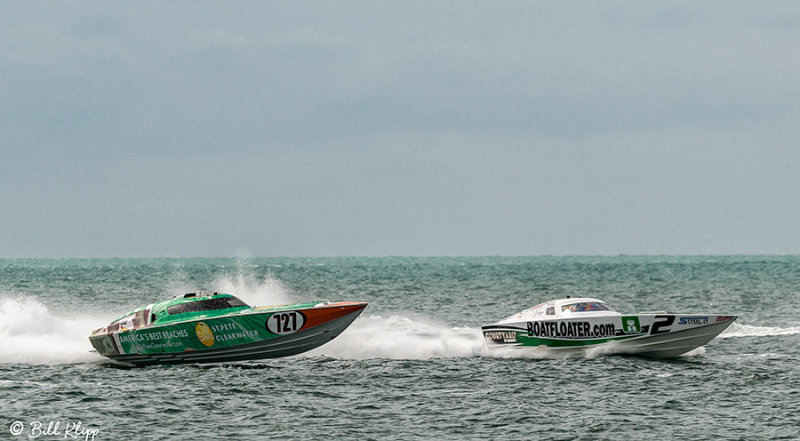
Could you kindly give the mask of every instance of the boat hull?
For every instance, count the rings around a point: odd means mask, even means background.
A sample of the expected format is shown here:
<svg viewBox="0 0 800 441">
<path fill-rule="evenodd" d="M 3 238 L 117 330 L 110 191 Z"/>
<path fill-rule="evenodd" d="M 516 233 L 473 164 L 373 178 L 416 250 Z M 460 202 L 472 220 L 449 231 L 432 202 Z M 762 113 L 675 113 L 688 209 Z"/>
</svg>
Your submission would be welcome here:
<svg viewBox="0 0 800 441">
<path fill-rule="evenodd" d="M 169 325 L 149 327 L 132 331 L 90 337 L 90 341 L 98 352 L 116 362 L 131 365 L 225 362 L 283 357 L 299 354 L 323 345 L 342 333 L 361 313 L 367 305 L 366 303 L 340 303 L 311 308 L 277 309 L 260 312 L 258 307 L 251 313 L 193 320 Z"/>
<path fill-rule="evenodd" d="M 562 354 L 631 354 L 655 358 L 667 358 L 676 357 L 706 344 L 732 324 L 737 317 L 733 316 L 670 314 L 636 314 L 568 319 L 538 320 L 522 322 L 501 323 L 482 327 L 484 337 L 492 347 L 535 347 Z"/>
</svg>

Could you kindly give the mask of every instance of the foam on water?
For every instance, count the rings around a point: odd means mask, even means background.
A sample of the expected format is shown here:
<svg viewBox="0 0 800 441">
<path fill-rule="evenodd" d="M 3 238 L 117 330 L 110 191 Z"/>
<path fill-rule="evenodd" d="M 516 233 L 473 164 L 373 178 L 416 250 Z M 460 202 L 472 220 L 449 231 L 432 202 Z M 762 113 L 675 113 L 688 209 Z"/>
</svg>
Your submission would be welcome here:
<svg viewBox="0 0 800 441">
<path fill-rule="evenodd" d="M 389 359 L 424 359 L 448 357 L 465 357 L 483 354 L 485 350 L 484 340 L 479 329 L 460 327 L 451 327 L 423 317 L 410 317 L 402 315 L 379 316 L 380 315 L 360 317 L 347 329 L 334 340 L 308 353 L 308 355 L 322 355 L 335 358 L 358 359 L 384 358 Z"/>
<path fill-rule="evenodd" d="M 488 347 L 479 328 L 451 327 L 424 317 L 411 317 L 400 315 L 385 316 L 368 316 L 359 318 L 337 338 L 321 347 L 307 353 L 303 356 L 314 356 L 319 355 L 345 359 L 409 359 L 422 360 L 434 358 L 486 356 L 494 358 L 528 359 L 595 358 L 620 352 L 614 345 L 605 345 L 591 348 L 581 352 L 556 351 L 543 347 Z M 681 356 L 685 357 L 698 356 L 706 353 L 705 347 L 699 347 Z"/>
<path fill-rule="evenodd" d="M 327 356 L 335 358 L 356 359 L 384 358 L 389 359 L 428 359 L 438 357 L 462 357 L 480 355 L 485 351 L 485 344 L 480 329 L 457 327 L 450 327 L 425 317 L 411 317 L 404 315 L 370 316 L 368 311 L 361 316 L 336 339 L 302 356 Z M 278 280 L 268 275 L 261 279 L 240 269 L 235 277 L 226 276 L 218 279 L 213 283 L 214 290 L 234 294 L 253 306 L 281 304 L 303 301 L 299 296 L 289 290 Z"/>
<path fill-rule="evenodd" d="M 26 364 L 50 364 L 73 363 L 101 361 L 102 357 L 89 351 L 93 348 L 88 339 L 89 332 L 101 323 L 108 322 L 108 318 L 93 317 L 82 315 L 61 315 L 53 313 L 35 297 L 26 296 L 0 295 L 0 363 L 5 364 L 21 363 Z"/>
<path fill-rule="evenodd" d="M 800 326 L 788 327 L 782 327 L 760 326 L 733 323 L 733 324 L 716 338 L 731 338 L 742 337 L 765 336 L 776 336 L 800 334 Z"/>
</svg>

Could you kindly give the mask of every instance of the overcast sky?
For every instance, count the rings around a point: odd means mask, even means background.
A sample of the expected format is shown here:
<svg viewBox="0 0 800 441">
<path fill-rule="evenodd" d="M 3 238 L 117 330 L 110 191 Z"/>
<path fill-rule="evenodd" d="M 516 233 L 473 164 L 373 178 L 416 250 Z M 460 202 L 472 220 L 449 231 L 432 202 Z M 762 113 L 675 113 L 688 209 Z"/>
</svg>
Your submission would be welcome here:
<svg viewBox="0 0 800 441">
<path fill-rule="evenodd" d="M 0 2 L 0 257 L 302 256 L 800 253 L 800 2 L 644 2 L 640 1 L 524 2 L 117 2 Z"/>
</svg>

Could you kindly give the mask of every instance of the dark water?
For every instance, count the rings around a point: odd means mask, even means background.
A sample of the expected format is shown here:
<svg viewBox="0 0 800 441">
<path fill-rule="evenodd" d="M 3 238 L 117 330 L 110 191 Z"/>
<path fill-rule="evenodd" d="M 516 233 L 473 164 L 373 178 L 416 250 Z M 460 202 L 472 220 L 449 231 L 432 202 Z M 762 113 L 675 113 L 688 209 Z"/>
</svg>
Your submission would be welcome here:
<svg viewBox="0 0 800 441">
<path fill-rule="evenodd" d="M 800 439 L 800 256 L 742 256 L 730 257 L 357 258 L 320 259 L 0 260 L 0 439 L 216 439 L 640 439 Z M 182 292 L 229 291 L 256 305 L 318 298 L 370 301 L 367 311 L 336 340 L 304 356 L 218 365 L 159 366 L 135 369 L 117 368 L 89 352 L 88 333 L 131 309 Z M 495 354 L 486 349 L 477 328 L 534 304 L 567 295 L 601 297 L 622 312 L 659 309 L 674 312 L 711 312 L 739 315 L 739 321 L 707 346 L 675 360 L 652 360 L 634 357 L 544 358 L 538 353 Z"/>
</svg>

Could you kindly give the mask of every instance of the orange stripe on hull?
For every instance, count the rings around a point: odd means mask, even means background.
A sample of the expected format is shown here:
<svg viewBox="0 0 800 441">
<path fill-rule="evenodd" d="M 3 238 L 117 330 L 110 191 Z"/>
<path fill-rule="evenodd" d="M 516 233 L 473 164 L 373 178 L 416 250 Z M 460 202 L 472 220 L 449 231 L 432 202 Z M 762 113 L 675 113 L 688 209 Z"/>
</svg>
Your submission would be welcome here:
<svg viewBox="0 0 800 441">
<path fill-rule="evenodd" d="M 366 307 L 369 303 L 361 302 L 342 302 L 338 303 L 334 303 L 321 307 L 316 307 L 312 309 L 301 310 L 306 318 L 305 322 L 301 330 L 305 330 L 312 327 L 316 326 L 360 310 Z"/>
</svg>

